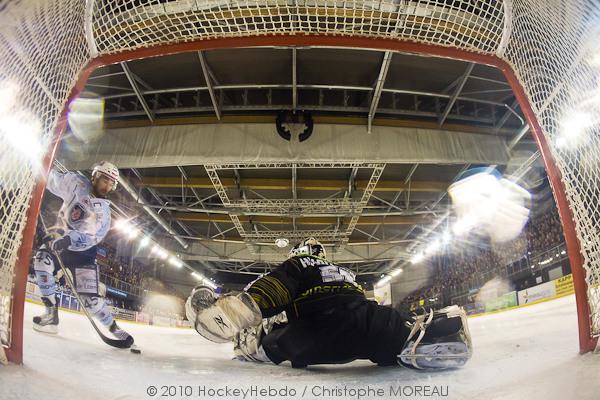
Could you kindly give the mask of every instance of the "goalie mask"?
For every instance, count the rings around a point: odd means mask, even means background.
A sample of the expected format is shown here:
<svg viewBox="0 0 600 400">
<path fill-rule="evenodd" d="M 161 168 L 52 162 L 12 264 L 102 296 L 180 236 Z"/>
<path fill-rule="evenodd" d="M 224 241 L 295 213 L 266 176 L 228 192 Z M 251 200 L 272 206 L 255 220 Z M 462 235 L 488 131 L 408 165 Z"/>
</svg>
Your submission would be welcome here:
<svg viewBox="0 0 600 400">
<path fill-rule="evenodd" d="M 322 244 L 314 238 L 308 238 L 293 247 L 288 254 L 288 258 L 300 255 L 310 255 L 315 256 L 321 258 L 326 258 L 326 253 L 324 248 Z"/>
</svg>

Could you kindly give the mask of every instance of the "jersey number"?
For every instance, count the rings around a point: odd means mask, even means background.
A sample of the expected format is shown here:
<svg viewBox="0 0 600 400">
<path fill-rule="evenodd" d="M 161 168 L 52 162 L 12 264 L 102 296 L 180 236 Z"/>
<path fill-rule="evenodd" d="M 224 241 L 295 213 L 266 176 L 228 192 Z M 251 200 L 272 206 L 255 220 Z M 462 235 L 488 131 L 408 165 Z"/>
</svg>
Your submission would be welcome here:
<svg viewBox="0 0 600 400">
<path fill-rule="evenodd" d="M 354 274 L 346 268 L 333 265 L 326 266 L 319 267 L 323 282 L 342 282 L 355 283 L 355 274 Z"/>
</svg>

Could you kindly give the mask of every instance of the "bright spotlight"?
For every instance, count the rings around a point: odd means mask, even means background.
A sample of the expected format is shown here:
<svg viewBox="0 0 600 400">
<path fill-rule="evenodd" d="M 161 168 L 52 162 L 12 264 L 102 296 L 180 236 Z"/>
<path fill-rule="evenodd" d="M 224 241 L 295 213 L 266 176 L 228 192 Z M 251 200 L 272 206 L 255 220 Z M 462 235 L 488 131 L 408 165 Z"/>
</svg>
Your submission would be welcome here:
<svg viewBox="0 0 600 400">
<path fill-rule="evenodd" d="M 442 236 L 442 242 L 443 244 L 447 244 L 451 241 L 452 237 L 451 238 L 451 233 L 449 230 L 445 230 Z"/>
<path fill-rule="evenodd" d="M 395 277 L 399 275 L 399 274 L 403 272 L 404 271 L 400 268 L 399 268 L 395 270 L 390 273 L 391 278 L 392 277 Z"/>
<path fill-rule="evenodd" d="M 119 230 L 123 232 L 127 232 L 129 229 L 129 222 L 125 219 L 120 219 L 116 221 L 114 227 Z"/>
<path fill-rule="evenodd" d="M 4 116 L 0 116 L 0 135 L 5 137 L 7 141 L 18 151 L 26 155 L 33 161 L 39 162 L 43 153 L 43 146 L 41 140 L 42 129 L 39 123 L 33 116 L 29 116 L 16 114 L 8 114 Z"/>
<path fill-rule="evenodd" d="M 417 253 L 412 257 L 411 262 L 412 264 L 416 264 L 424 260 L 424 258 L 425 258 L 423 253 Z"/>
<path fill-rule="evenodd" d="M 377 284 L 378 287 L 382 286 L 389 282 L 390 281 L 392 277 L 389 275 L 381 279 Z"/>
<path fill-rule="evenodd" d="M 276 246 L 279 248 L 283 248 L 287 246 L 288 246 L 289 242 L 290 241 L 286 238 L 277 238 L 275 241 Z"/>
<path fill-rule="evenodd" d="M 587 128 L 589 128 L 593 123 L 593 119 L 590 113 L 582 111 L 572 111 L 565 114 L 565 117 L 562 121 L 559 136 L 556 140 L 555 144 L 559 147 L 571 147 L 577 145 Z"/>
<path fill-rule="evenodd" d="M 439 240 L 435 240 L 429 244 L 425 250 L 425 251 L 427 254 L 431 254 L 435 252 L 440 248 L 441 244 Z"/>
<path fill-rule="evenodd" d="M 174 256 L 173 256 L 169 259 L 169 263 L 174 266 L 178 268 L 180 268 L 183 266 L 183 262 L 176 257 Z"/>
<path fill-rule="evenodd" d="M 143 248 L 150 244 L 150 238 L 147 236 L 146 236 L 142 238 L 139 244 L 139 247 L 142 248 Z"/>
<path fill-rule="evenodd" d="M 131 228 L 131 229 L 128 234 L 129 239 L 134 239 L 139 235 L 139 231 L 135 228 Z"/>
<path fill-rule="evenodd" d="M 168 257 L 168 252 L 162 249 L 161 248 L 158 254 L 161 259 L 166 260 Z"/>
<path fill-rule="evenodd" d="M 193 277 L 198 280 L 201 280 L 202 278 L 202 276 L 196 272 L 193 272 L 191 273 L 192 277 Z"/>
<path fill-rule="evenodd" d="M 0 82 L 0 115 L 7 114 L 14 108 L 19 90 L 18 86 L 12 82 L 6 81 Z"/>
</svg>

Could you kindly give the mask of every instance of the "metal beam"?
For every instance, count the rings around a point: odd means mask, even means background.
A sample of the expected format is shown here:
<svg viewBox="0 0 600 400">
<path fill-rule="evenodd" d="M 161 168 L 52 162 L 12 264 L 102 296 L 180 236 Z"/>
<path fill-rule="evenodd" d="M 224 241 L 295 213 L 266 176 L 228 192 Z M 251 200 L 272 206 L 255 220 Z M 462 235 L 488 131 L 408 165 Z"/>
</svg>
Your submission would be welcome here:
<svg viewBox="0 0 600 400">
<path fill-rule="evenodd" d="M 297 50 L 294 46 L 294 48 L 292 48 L 292 109 L 295 111 L 297 107 L 297 98 L 298 100 L 297 91 Z"/>
<path fill-rule="evenodd" d="M 360 202 L 363 207 L 367 206 L 369 200 L 382 174 L 386 164 L 378 164 L 373 170 L 372 174 L 366 187 L 363 192 Z M 342 242 L 347 243 L 349 238 L 358 222 L 359 218 L 359 215 L 354 215 L 351 219 L 346 228 L 344 241 Z M 362 209 L 359 211 L 362 212 Z"/>
<path fill-rule="evenodd" d="M 293 84 L 257 84 L 247 83 L 249 84 L 223 85 L 216 84 L 212 86 L 213 90 L 255 90 L 278 89 L 293 89 Z M 296 83 L 296 88 L 310 90 L 340 90 L 366 92 L 370 92 L 374 91 L 374 87 L 364 86 L 338 85 L 306 84 L 300 84 Z M 382 88 L 380 92 L 431 97 L 445 98 L 449 100 L 452 96 L 444 92 L 433 92 L 404 89 Z M 155 89 L 142 92 L 144 95 L 173 93 L 180 92 L 193 92 L 209 90 L 208 86 L 189 86 L 180 88 L 164 89 Z M 501 106 L 505 105 L 503 102 L 460 96 L 457 100 Z M 103 96 L 104 99 L 114 99 L 135 96 L 135 93 L 120 93 Z"/>
<path fill-rule="evenodd" d="M 298 168 L 292 166 L 292 182 L 288 179 L 276 179 L 242 178 L 240 181 L 240 187 L 257 190 L 283 190 L 287 191 L 297 189 L 312 191 L 347 190 L 349 181 L 342 180 L 296 179 L 294 185 L 294 169 Z M 141 181 L 144 186 L 159 188 L 175 188 L 180 187 L 181 181 L 179 177 L 144 177 Z M 414 192 L 439 192 L 446 191 L 448 186 L 448 182 L 422 181 L 411 182 L 410 189 Z M 408 181 L 380 181 L 374 191 L 379 192 L 396 192 L 408 189 Z M 184 182 L 184 187 L 195 189 L 212 189 L 213 185 L 209 178 L 189 178 Z M 234 178 L 220 178 L 222 185 L 226 188 L 235 188 L 236 184 Z M 358 180 L 353 182 L 358 190 L 364 190 L 368 184 L 368 180 Z"/>
<path fill-rule="evenodd" d="M 529 131 L 529 125 L 525 124 L 527 125 L 522 126 L 518 133 L 511 139 L 511 140 L 508 145 L 508 149 L 511 150 L 515 147 L 518 143 Z"/>
<path fill-rule="evenodd" d="M 151 217 L 160 225 L 171 235 L 172 235 L 177 242 L 179 242 L 184 249 L 189 246 L 187 242 L 179 237 L 176 232 L 172 229 L 162 217 L 151 208 L 146 206 L 148 205 L 142 197 L 141 197 L 124 176 L 120 176 L 119 179 L 120 186 L 126 190 L 133 198 L 137 202 L 141 204 L 146 212 Z"/>
<path fill-rule="evenodd" d="M 384 54 L 383 59 L 377 79 L 375 85 L 368 116 L 367 127 L 367 133 L 371 134 L 372 130 L 372 122 L 376 112 L 378 106 L 382 91 L 392 58 L 393 52 L 387 50 Z"/>
<path fill-rule="evenodd" d="M 386 213 L 390 213 L 390 212 L 392 208 L 396 208 L 402 211 L 402 210 L 395 206 L 396 203 L 399 198 L 404 191 L 404 189 L 400 189 L 395 195 L 393 199 L 390 203 L 388 203 L 389 207 L 387 208 Z M 408 184 L 409 194 L 411 189 L 410 184 L 412 177 L 416 170 L 419 164 L 415 163 L 411 168 L 404 181 L 404 185 Z M 380 226 L 381 225 L 377 225 L 374 229 L 372 233 L 373 236 L 379 228 Z M 407 204 L 407 209 L 408 207 L 408 202 Z"/>
<path fill-rule="evenodd" d="M 202 51 L 198 51 L 198 55 L 205 80 L 207 85 L 207 89 L 209 93 L 217 119 L 221 120 L 221 116 L 217 99 L 214 90 L 210 75 L 209 76 L 209 71 L 204 55 Z"/>
<path fill-rule="evenodd" d="M 448 103 L 442 115 L 439 119 L 439 125 L 442 126 L 449 114 L 456 101 L 459 96 L 471 73 L 474 67 L 475 63 L 469 63 L 458 84 L 453 94 L 450 98 Z"/>
<path fill-rule="evenodd" d="M 519 104 L 517 100 L 515 100 L 510 106 L 506 105 L 507 110 L 498 122 L 494 128 L 496 133 L 498 133 L 503 126 L 507 121 L 511 115 L 513 115 L 517 117 L 521 122 L 521 124 L 525 124 L 526 123 L 524 119 L 515 111 L 515 109 Z"/>
<path fill-rule="evenodd" d="M 297 169 L 296 164 L 293 164 L 292 167 L 292 192 L 293 200 L 297 200 Z"/>
<path fill-rule="evenodd" d="M 353 189 L 354 189 L 356 176 L 358 172 L 358 168 L 353 168 L 350 175 L 348 182 L 348 188 L 346 193 L 345 198 L 351 198 Z"/>
<path fill-rule="evenodd" d="M 363 216 L 359 215 L 351 217 L 352 219 L 356 218 L 356 222 L 352 225 L 375 225 L 379 224 L 392 225 L 407 225 L 427 223 L 431 222 L 432 218 L 431 214 L 422 214 L 383 216 Z M 217 214 L 213 215 L 207 215 L 199 213 L 181 213 L 177 212 L 172 215 L 180 221 L 205 222 L 231 223 L 230 216 Z M 248 216 L 242 215 L 238 216 L 240 223 L 249 223 L 271 225 L 291 225 L 292 221 L 292 217 L 270 216 Z M 317 216 L 311 217 L 296 217 L 296 224 L 319 225 L 335 225 L 337 221 L 337 217 Z"/>
<path fill-rule="evenodd" d="M 134 78 L 126 62 L 120 62 L 122 68 L 128 80 L 143 108 L 149 120 L 154 124 L 154 116 L 150 109 L 139 88 L 137 83 Z"/>
</svg>

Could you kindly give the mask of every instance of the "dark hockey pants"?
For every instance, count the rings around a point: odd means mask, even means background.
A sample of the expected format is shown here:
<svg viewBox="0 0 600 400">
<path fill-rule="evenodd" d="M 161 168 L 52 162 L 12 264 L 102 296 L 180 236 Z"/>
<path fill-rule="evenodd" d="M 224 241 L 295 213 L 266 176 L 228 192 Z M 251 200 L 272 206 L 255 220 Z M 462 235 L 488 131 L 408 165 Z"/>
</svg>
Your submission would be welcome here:
<svg viewBox="0 0 600 400">
<path fill-rule="evenodd" d="M 397 365 L 397 358 L 410 331 L 403 323 L 407 320 L 398 311 L 390 307 L 378 305 L 374 302 L 365 300 L 356 302 L 319 313 L 314 313 L 275 327 L 261 342 L 268 357 L 276 364 L 286 361 L 291 361 L 293 367 L 301 367 L 317 364 L 342 364 L 358 359 L 368 359 L 380 365 Z"/>
</svg>

